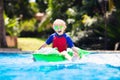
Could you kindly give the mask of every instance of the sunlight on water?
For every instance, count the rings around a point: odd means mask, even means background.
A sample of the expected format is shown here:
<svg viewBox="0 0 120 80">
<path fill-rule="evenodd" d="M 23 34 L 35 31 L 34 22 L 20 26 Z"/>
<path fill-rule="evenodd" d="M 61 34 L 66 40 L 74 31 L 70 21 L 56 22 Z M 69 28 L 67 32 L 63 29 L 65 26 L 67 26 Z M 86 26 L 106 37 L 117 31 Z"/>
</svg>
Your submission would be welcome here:
<svg viewBox="0 0 120 80">
<path fill-rule="evenodd" d="M 118 62 L 120 61 L 120 57 L 119 59 L 114 58 L 115 56 L 116 55 L 112 55 L 104 54 L 106 55 L 95 54 L 91 54 L 85 57 L 79 61 L 73 62 L 66 61 L 62 62 L 34 62 L 33 59 L 32 54 L 0 54 L 0 80 L 119 80 L 120 78 L 120 66 Z"/>
</svg>

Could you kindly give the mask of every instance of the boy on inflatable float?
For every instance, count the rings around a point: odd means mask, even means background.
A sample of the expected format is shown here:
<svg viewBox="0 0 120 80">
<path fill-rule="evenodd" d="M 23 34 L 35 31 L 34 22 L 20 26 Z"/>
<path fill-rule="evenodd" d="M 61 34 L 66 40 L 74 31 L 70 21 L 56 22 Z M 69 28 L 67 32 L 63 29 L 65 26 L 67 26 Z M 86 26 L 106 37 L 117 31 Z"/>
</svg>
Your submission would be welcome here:
<svg viewBox="0 0 120 80">
<path fill-rule="evenodd" d="M 74 58 L 75 58 L 79 59 L 79 55 L 78 52 L 79 54 L 78 50 L 79 51 L 77 47 L 75 47 L 73 42 L 71 38 L 65 33 L 65 31 L 67 27 L 65 21 L 61 19 L 57 19 L 53 22 L 53 26 L 52 27 L 55 32 L 56 33 L 51 34 L 44 44 L 39 48 L 39 49 L 43 48 L 52 43 L 52 47 L 54 48 L 58 48 L 57 49 L 60 53 L 62 55 L 68 60 L 70 61 Z M 68 49 L 66 48 L 71 48 L 73 51 L 74 52 L 73 57 L 68 54 L 66 50 Z"/>
</svg>

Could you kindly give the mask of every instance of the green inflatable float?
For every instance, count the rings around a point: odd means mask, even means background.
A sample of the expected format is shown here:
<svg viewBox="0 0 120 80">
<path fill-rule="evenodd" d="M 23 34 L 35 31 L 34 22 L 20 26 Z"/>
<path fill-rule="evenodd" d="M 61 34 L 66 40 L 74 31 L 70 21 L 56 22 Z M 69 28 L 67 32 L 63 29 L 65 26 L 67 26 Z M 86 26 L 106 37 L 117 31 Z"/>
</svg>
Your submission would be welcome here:
<svg viewBox="0 0 120 80">
<path fill-rule="evenodd" d="M 33 54 L 33 59 L 36 61 L 40 61 L 51 62 L 55 62 L 64 61 L 67 59 L 62 55 L 60 55 L 58 51 L 56 50 L 58 49 L 52 48 L 44 48 L 40 50 L 33 53 L 32 56 Z M 87 51 L 79 48 L 79 50 L 78 48 L 79 52 L 78 50 L 80 58 L 82 58 L 83 55 L 86 55 L 91 53 Z M 67 49 L 67 53 L 71 55 L 72 56 L 73 55 L 73 51 L 69 48 Z"/>
</svg>

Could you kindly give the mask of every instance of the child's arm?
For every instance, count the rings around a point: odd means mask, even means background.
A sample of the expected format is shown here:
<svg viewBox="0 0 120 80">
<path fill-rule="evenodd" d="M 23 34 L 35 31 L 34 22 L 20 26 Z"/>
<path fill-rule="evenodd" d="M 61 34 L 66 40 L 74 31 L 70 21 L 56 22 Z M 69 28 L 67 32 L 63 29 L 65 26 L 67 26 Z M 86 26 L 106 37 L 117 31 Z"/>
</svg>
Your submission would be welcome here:
<svg viewBox="0 0 120 80">
<path fill-rule="evenodd" d="M 79 57 L 79 51 L 78 53 L 79 49 L 77 47 L 73 46 L 71 49 L 74 51 L 74 55 L 73 56 Z"/>
<path fill-rule="evenodd" d="M 51 34 L 44 44 L 43 44 L 39 49 L 43 48 L 52 43 L 53 38 L 54 34 Z"/>
<path fill-rule="evenodd" d="M 39 49 L 46 47 L 47 45 L 45 42 Z"/>
</svg>

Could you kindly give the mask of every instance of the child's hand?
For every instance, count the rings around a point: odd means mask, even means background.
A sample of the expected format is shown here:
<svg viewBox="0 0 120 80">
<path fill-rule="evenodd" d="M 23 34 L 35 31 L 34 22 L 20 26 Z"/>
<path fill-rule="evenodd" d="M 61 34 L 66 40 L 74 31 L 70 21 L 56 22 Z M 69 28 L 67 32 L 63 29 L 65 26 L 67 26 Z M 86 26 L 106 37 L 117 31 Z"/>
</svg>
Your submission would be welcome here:
<svg viewBox="0 0 120 80">
<path fill-rule="evenodd" d="M 79 53 L 75 53 L 75 51 L 72 58 L 72 61 L 76 61 L 81 59 L 80 58 L 78 54 Z"/>
<path fill-rule="evenodd" d="M 73 56 L 78 56 L 79 57 L 78 53 L 74 52 Z"/>
</svg>

